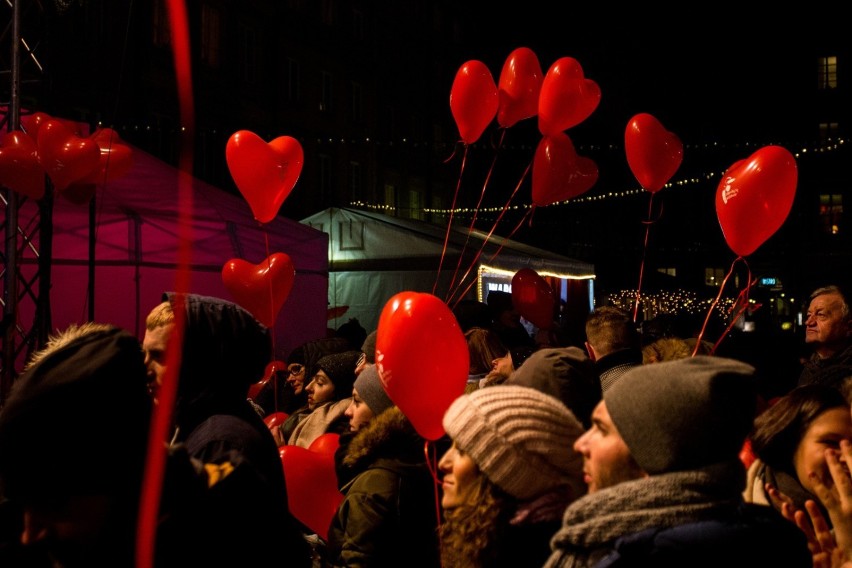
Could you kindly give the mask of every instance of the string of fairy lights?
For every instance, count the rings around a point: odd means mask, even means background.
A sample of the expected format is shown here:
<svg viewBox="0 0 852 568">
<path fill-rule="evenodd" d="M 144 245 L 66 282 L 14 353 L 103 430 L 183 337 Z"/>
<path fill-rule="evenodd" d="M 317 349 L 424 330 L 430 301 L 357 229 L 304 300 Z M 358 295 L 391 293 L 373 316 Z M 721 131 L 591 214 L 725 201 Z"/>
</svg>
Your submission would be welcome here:
<svg viewBox="0 0 852 568">
<path fill-rule="evenodd" d="M 662 314 L 685 314 L 695 316 L 704 316 L 712 309 L 712 313 L 717 317 L 719 322 L 727 325 L 734 314 L 738 298 L 723 297 L 716 302 L 715 298 L 700 298 L 697 293 L 686 290 L 643 292 L 639 295 L 639 306 L 646 321 Z M 622 290 L 607 295 L 607 301 L 613 305 L 629 313 L 633 311 L 636 303 L 637 290 Z M 755 306 L 755 301 L 750 298 L 749 303 Z"/>
</svg>

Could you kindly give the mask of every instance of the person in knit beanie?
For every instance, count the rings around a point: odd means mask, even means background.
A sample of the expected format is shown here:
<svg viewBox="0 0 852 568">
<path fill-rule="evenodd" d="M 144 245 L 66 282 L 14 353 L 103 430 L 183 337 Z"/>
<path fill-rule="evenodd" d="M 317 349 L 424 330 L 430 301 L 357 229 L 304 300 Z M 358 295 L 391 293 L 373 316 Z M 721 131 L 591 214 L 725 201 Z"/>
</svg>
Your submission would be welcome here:
<svg viewBox="0 0 852 568">
<path fill-rule="evenodd" d="M 584 494 L 582 457 L 570 448 L 583 431 L 581 423 L 559 399 L 529 387 L 512 385 L 495 385 L 460 396 L 446 409 L 442 425 L 454 444 L 440 459 L 438 466 L 443 473 L 441 502 L 446 520 L 441 529 L 443 546 L 442 561 L 444 568 L 461 567 L 539 566 L 549 555 L 549 539 L 559 527 L 562 512 L 568 504 Z M 470 534 L 481 535 L 481 540 L 471 540 Z"/>
<path fill-rule="evenodd" d="M 593 414 L 593 426 L 574 442 L 574 449 L 582 454 L 584 476 L 590 492 L 566 507 L 561 527 L 551 539 L 552 553 L 544 568 L 607 566 L 784 566 L 807 567 L 813 565 L 805 534 L 768 506 L 744 503 L 742 494 L 746 471 L 738 455 L 751 429 L 757 406 L 755 368 L 742 361 L 716 356 L 698 356 L 633 367 L 605 391 Z"/>
<path fill-rule="evenodd" d="M 366 355 L 365 359 L 367 363 L 371 364 L 375 364 L 375 357 L 377 334 L 377 330 L 374 330 L 368 334 L 361 347 L 361 351 Z"/>
<path fill-rule="evenodd" d="M 393 403 L 387 394 L 381 382 L 376 365 L 367 365 L 359 374 L 354 383 L 352 395 L 352 402 L 344 414 L 350 419 L 350 428 L 353 432 L 358 430 L 372 419 L 391 407 Z"/>
</svg>

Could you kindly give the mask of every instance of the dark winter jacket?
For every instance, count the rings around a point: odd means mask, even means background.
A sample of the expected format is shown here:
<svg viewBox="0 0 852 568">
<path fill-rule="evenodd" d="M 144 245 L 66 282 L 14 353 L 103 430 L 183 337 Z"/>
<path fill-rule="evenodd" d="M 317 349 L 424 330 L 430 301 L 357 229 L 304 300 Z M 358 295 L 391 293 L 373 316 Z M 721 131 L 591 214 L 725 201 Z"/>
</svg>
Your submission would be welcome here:
<svg viewBox="0 0 852 568">
<path fill-rule="evenodd" d="M 375 418 L 351 440 L 344 464 L 355 472 L 351 481 L 342 488 L 344 499 L 331 523 L 327 541 L 328 565 L 354 567 L 439 567 L 438 525 L 435 482 L 425 461 L 424 450 L 425 441 L 397 407 L 392 407 Z"/>
<path fill-rule="evenodd" d="M 822 358 L 814 352 L 809 359 L 805 362 L 798 381 L 798 385 L 802 385 L 814 383 L 825 383 L 834 386 L 840 386 L 846 378 L 852 376 L 852 344 L 851 344 L 830 357 Z"/>
</svg>

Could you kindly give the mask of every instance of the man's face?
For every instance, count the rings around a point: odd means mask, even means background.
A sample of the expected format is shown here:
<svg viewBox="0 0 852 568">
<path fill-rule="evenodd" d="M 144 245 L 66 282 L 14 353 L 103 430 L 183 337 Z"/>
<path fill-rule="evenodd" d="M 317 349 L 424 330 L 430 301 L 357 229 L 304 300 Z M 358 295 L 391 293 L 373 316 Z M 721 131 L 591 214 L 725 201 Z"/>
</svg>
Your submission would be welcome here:
<svg viewBox="0 0 852 568">
<path fill-rule="evenodd" d="M 836 293 L 826 293 L 818 296 L 811 301 L 807 312 L 805 342 L 815 346 L 821 356 L 829 356 L 841 348 L 848 339 L 850 332 L 849 322 L 842 312 L 843 301 L 840 295 Z M 823 352 L 819 351 L 820 346 L 824 348 Z"/>
<path fill-rule="evenodd" d="M 584 480 L 587 484 L 590 493 L 628 481 L 646 476 L 645 472 L 636 463 L 623 439 L 611 419 L 604 401 L 600 401 L 592 414 L 592 427 L 576 440 L 573 448 L 583 456 L 583 466 Z"/>
<path fill-rule="evenodd" d="M 146 331 L 142 344 L 144 355 L 144 362 L 147 369 L 149 388 L 156 394 L 157 389 L 162 386 L 164 377 L 166 372 L 166 354 L 167 346 L 174 328 L 174 323 L 165 325 Z"/>
</svg>

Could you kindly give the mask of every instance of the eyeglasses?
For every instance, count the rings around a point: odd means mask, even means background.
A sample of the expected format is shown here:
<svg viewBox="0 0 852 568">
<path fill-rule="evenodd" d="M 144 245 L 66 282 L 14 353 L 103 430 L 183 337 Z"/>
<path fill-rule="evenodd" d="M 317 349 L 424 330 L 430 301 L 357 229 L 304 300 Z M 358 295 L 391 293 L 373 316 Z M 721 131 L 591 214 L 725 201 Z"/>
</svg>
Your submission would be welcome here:
<svg viewBox="0 0 852 568">
<path fill-rule="evenodd" d="M 291 366 L 287 369 L 290 375 L 297 375 L 301 373 L 304 369 L 304 365 L 296 364 Z"/>
</svg>

